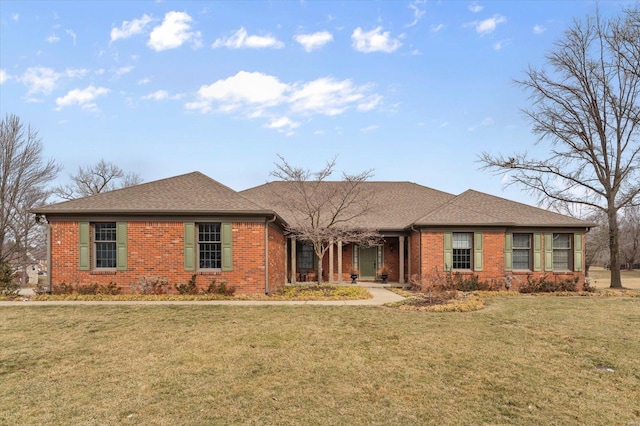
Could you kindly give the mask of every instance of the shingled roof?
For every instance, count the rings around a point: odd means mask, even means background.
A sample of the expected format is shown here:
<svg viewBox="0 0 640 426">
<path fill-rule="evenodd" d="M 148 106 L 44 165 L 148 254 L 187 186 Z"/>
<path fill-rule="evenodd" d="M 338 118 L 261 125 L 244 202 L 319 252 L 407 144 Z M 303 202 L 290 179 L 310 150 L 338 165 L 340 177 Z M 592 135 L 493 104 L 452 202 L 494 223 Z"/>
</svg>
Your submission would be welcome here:
<svg viewBox="0 0 640 426">
<path fill-rule="evenodd" d="M 415 221 L 415 226 L 455 225 L 480 225 L 544 227 L 592 227 L 591 223 L 564 215 L 473 190 L 467 190 L 450 201 L 420 218 Z"/>
<path fill-rule="evenodd" d="M 349 224 L 384 231 L 399 231 L 414 226 L 513 226 L 536 227 L 592 227 L 592 223 L 473 190 L 469 190 L 457 196 L 410 182 L 388 182 L 374 181 L 361 183 L 371 208 L 366 214 L 355 219 Z M 298 213 L 287 208 L 280 194 L 294 194 L 290 182 L 275 181 L 238 192 L 199 172 L 191 173 L 37 208 L 33 212 L 37 214 L 62 214 L 66 215 L 83 214 L 200 214 L 277 215 L 290 224 L 296 224 Z M 320 183 L 330 191 L 339 192 L 339 188 L 344 182 L 330 181 Z"/>
<path fill-rule="evenodd" d="M 139 214 L 143 213 L 160 214 L 213 213 L 262 214 L 274 214 L 273 210 L 269 212 L 232 189 L 199 172 L 194 172 L 186 174 L 107 192 L 69 201 L 59 203 L 35 209 L 34 214 L 93 214 L 98 213 L 105 214 L 126 213 Z"/>
<path fill-rule="evenodd" d="M 409 226 L 418 218 L 455 198 L 454 195 L 410 182 L 367 181 L 362 183 L 362 188 L 368 199 L 370 210 L 364 215 L 351 222 L 352 225 L 382 230 L 401 230 Z M 296 223 L 296 212 L 289 210 L 283 202 L 280 194 L 291 193 L 291 182 L 275 181 L 239 192 L 264 207 L 276 211 L 290 224 Z M 332 190 L 338 191 L 338 186 L 344 182 L 327 181 L 320 184 Z"/>
</svg>

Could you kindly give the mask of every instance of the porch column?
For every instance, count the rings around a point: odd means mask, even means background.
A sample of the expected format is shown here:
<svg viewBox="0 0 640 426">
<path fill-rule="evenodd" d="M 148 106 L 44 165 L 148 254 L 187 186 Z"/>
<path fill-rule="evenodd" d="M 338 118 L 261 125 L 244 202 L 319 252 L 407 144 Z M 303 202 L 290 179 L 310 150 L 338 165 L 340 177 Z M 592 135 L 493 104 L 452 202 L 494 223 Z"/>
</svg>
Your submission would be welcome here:
<svg viewBox="0 0 640 426">
<path fill-rule="evenodd" d="M 404 251 L 405 237 L 403 236 L 399 236 L 399 266 L 400 272 L 399 281 L 400 285 L 405 283 L 404 274 Z"/>
<path fill-rule="evenodd" d="M 291 250 L 291 283 L 294 284 L 296 283 L 296 278 L 297 274 L 296 267 L 297 262 L 296 261 L 296 240 L 295 236 L 290 238 Z"/>
<path fill-rule="evenodd" d="M 337 244 L 338 260 L 338 283 L 342 283 L 342 255 L 343 251 L 342 246 L 342 242 L 340 239 Z"/>
<path fill-rule="evenodd" d="M 329 283 L 333 282 L 334 266 L 334 246 L 333 241 L 331 241 L 329 247 L 329 274 L 328 281 Z"/>
</svg>

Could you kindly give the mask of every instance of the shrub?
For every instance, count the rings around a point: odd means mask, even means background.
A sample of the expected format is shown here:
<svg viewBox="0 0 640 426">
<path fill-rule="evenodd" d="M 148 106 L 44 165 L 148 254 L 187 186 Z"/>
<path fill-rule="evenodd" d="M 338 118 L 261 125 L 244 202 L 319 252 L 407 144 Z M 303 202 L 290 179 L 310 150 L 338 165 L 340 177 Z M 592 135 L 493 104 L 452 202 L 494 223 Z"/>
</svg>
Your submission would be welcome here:
<svg viewBox="0 0 640 426">
<path fill-rule="evenodd" d="M 224 281 L 217 285 L 216 283 L 216 279 L 213 279 L 207 288 L 203 289 L 202 293 L 207 294 L 218 294 L 222 295 L 231 296 L 235 293 L 235 286 L 227 286 L 227 283 Z"/>
<path fill-rule="evenodd" d="M 115 284 L 117 283 L 111 282 L 107 285 L 100 285 L 97 291 L 97 294 L 108 295 L 116 295 L 120 294 L 122 289 Z"/>
<path fill-rule="evenodd" d="M 563 279 L 558 280 L 558 279 L 551 280 L 545 275 L 539 278 L 534 278 L 530 275 L 528 275 L 526 281 L 519 286 L 519 292 L 522 293 L 555 292 L 573 292 L 577 291 L 577 286 L 579 279 L 579 277 Z"/>
<path fill-rule="evenodd" d="M 0 295 L 4 296 L 13 297 L 18 296 L 19 292 L 19 283 L 16 281 L 14 273 L 10 265 L 7 261 L 1 261 L 0 266 Z"/>
<path fill-rule="evenodd" d="M 147 295 L 155 295 L 166 294 L 170 288 L 170 286 L 168 278 L 156 276 L 146 275 L 137 278 L 135 283 L 131 285 L 132 291 L 135 293 Z"/>
<path fill-rule="evenodd" d="M 52 287 L 51 293 L 55 295 L 63 295 L 72 294 L 74 291 L 74 287 L 72 284 L 68 284 L 64 282 L 63 282 L 59 284 L 53 284 Z"/>
<path fill-rule="evenodd" d="M 590 284 L 590 281 L 586 280 L 585 279 L 583 286 L 583 291 L 588 292 L 595 292 L 596 288 Z"/>
<path fill-rule="evenodd" d="M 187 294 L 191 295 L 199 293 L 198 292 L 196 281 L 197 274 L 193 274 L 190 280 L 185 284 L 180 283 L 175 285 L 176 290 L 181 294 Z"/>
<path fill-rule="evenodd" d="M 86 295 L 94 295 L 98 293 L 99 285 L 100 284 L 94 283 L 86 285 L 78 285 L 75 287 L 75 291 L 77 294 Z"/>
</svg>

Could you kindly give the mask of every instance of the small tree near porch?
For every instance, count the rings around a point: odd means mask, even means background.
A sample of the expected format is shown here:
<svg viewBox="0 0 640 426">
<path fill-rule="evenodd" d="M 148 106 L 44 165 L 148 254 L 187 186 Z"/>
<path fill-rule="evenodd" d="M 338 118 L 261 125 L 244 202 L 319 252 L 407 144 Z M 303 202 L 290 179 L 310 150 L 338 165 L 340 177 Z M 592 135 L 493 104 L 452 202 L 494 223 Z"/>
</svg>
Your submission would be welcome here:
<svg viewBox="0 0 640 426">
<path fill-rule="evenodd" d="M 356 225 L 358 219 L 366 215 L 371 209 L 371 195 L 362 184 L 372 176 L 372 169 L 355 174 L 342 173 L 342 181 L 328 181 L 329 177 L 334 173 L 336 158 L 327 161 L 323 168 L 315 172 L 299 167 L 292 166 L 283 156 L 278 155 L 280 161 L 271 175 L 283 181 L 291 183 L 289 192 L 279 194 L 283 206 L 292 213 L 293 217 L 286 230 L 288 234 L 299 240 L 311 243 L 318 260 L 317 273 L 319 283 L 323 281 L 323 273 L 322 260 L 331 245 L 339 241 L 345 244 L 374 245 L 382 241 L 381 235 L 375 230 Z"/>
</svg>

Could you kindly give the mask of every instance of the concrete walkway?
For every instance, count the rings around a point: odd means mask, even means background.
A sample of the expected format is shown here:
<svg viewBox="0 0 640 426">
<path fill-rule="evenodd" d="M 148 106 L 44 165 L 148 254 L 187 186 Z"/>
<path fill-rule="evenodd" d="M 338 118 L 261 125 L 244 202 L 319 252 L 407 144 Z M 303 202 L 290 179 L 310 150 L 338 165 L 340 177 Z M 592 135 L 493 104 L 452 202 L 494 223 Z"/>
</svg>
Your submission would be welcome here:
<svg viewBox="0 0 640 426">
<path fill-rule="evenodd" d="M 371 299 L 353 300 L 307 301 L 294 301 L 230 300 L 196 301 L 30 301 L 27 299 L 17 299 L 14 301 L 0 301 L 0 307 L 7 306 L 51 306 L 74 305 L 216 305 L 249 306 L 284 305 L 310 305 L 333 306 L 379 306 L 391 302 L 401 301 L 405 298 L 384 288 L 380 287 L 363 285 L 372 295 Z"/>
</svg>

